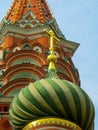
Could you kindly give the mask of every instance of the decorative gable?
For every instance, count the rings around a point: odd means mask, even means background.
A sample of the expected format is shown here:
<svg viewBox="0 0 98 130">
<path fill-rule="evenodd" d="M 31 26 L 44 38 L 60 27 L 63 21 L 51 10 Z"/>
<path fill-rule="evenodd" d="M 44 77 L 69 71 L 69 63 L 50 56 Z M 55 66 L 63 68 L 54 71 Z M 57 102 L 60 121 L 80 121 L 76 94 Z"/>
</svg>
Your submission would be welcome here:
<svg viewBox="0 0 98 130">
<path fill-rule="evenodd" d="M 39 20 L 37 20 L 36 16 L 31 12 L 33 11 L 28 11 L 27 14 L 26 14 L 18 21 L 17 21 L 16 25 L 24 28 L 30 28 L 39 26 L 43 26 L 42 22 L 41 24 Z"/>
</svg>

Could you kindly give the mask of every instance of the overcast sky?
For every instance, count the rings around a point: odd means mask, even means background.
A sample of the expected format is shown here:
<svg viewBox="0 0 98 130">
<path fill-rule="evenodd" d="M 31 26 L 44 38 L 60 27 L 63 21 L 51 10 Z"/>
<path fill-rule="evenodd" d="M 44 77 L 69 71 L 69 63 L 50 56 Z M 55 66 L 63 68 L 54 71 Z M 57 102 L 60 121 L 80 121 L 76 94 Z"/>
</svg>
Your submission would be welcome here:
<svg viewBox="0 0 98 130">
<path fill-rule="evenodd" d="M 65 36 L 67 40 L 69 40 L 80 43 L 80 45 L 78 49 L 74 55 L 73 58 L 74 63 L 77 68 L 78 68 L 80 76 L 81 82 L 81 86 L 88 94 L 91 98 L 94 103 L 95 107 L 96 114 L 95 121 L 95 130 L 98 130 L 98 0 L 48 0 L 49 4 L 56 19 L 58 23 L 61 30 Z M 13 0 L 0 0 L 0 20 L 4 17 Z"/>
</svg>

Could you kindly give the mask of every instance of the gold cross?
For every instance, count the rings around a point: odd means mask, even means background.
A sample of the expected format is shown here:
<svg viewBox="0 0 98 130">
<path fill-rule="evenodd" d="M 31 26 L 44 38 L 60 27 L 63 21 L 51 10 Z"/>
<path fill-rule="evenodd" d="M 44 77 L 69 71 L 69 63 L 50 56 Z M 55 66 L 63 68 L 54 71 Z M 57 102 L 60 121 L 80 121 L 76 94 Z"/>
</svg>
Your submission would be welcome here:
<svg viewBox="0 0 98 130">
<path fill-rule="evenodd" d="M 53 31 L 54 30 L 47 31 L 49 30 L 44 29 L 44 30 L 48 35 L 49 33 L 50 39 L 50 50 L 52 55 L 54 51 L 54 40 L 58 41 L 59 43 L 60 41 L 55 35 Z"/>
</svg>

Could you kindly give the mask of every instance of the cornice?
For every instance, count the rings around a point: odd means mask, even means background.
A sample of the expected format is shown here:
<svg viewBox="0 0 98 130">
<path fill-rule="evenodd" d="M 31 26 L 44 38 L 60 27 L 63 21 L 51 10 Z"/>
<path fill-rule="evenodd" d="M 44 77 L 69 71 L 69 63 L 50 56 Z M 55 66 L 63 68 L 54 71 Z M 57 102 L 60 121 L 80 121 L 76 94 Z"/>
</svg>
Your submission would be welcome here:
<svg viewBox="0 0 98 130">
<path fill-rule="evenodd" d="M 79 46 L 80 44 L 75 42 L 63 39 L 61 39 L 61 45 L 64 51 L 67 52 L 67 51 L 71 52 L 72 56 L 73 55 Z"/>
<path fill-rule="evenodd" d="M 0 104 L 5 103 L 11 103 L 13 99 L 13 97 L 0 97 Z"/>
<path fill-rule="evenodd" d="M 10 24 L 6 24 L 2 29 L 0 36 L 0 44 L 2 44 L 3 40 L 4 42 L 5 37 L 10 35 L 11 36 L 23 39 L 27 37 L 29 39 L 33 39 L 31 40 L 35 39 L 40 38 L 43 36 L 48 36 L 44 33 L 43 29 L 47 28 L 45 29 L 49 30 L 51 29 L 50 25 L 46 25 L 38 27 L 35 27 L 27 29 L 15 26 L 15 25 Z M 75 42 L 64 39 L 61 38 L 60 41 L 60 43 L 64 50 L 66 51 L 66 48 L 68 48 L 67 50 L 71 52 L 73 56 L 74 53 L 77 49 L 80 44 Z"/>
<path fill-rule="evenodd" d="M 2 29 L 0 36 L 0 43 L 1 45 L 6 36 L 10 35 L 11 36 L 16 37 L 21 36 L 22 39 L 28 37 L 31 39 L 30 37 L 32 36 L 32 40 L 33 39 L 39 38 L 43 36 L 42 34 L 44 33 L 43 29 L 47 27 L 46 26 L 36 27 L 31 28 L 27 29 L 20 27 L 18 27 L 14 25 L 10 24 L 8 24 L 4 25 L 4 27 Z M 36 36 L 37 33 L 38 36 Z"/>
</svg>

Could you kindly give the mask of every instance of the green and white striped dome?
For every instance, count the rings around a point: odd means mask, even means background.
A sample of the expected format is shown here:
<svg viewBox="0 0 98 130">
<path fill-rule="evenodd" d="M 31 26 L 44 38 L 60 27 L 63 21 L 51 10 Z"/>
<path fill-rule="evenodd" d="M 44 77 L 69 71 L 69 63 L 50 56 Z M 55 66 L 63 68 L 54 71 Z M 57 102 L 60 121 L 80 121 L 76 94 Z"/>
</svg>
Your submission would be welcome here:
<svg viewBox="0 0 98 130">
<path fill-rule="evenodd" d="M 88 128 L 92 125 L 94 118 L 94 108 L 93 104 L 91 100 L 85 92 L 75 84 L 72 83 L 65 80 L 62 80 L 54 78 L 53 79 L 47 78 L 49 79 L 44 79 L 37 81 L 34 83 L 32 83 L 20 91 L 19 95 L 15 97 L 11 105 L 10 112 L 10 114 L 11 122 L 14 128 L 22 128 L 28 124 L 29 122 L 34 121 L 41 118 L 54 117 L 66 119 L 75 123 L 79 126 L 84 130 L 88 130 Z"/>
</svg>

